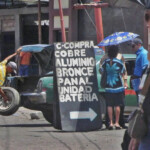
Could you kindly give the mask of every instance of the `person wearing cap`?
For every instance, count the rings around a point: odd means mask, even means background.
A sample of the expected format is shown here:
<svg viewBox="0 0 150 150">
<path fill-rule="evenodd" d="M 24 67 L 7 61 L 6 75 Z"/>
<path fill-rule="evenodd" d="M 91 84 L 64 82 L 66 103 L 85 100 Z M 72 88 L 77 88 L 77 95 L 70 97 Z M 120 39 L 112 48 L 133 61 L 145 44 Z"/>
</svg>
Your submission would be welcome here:
<svg viewBox="0 0 150 150">
<path fill-rule="evenodd" d="M 1 88 L 1 85 L 2 87 L 5 81 L 6 75 L 10 73 L 15 72 L 17 68 L 13 62 L 11 62 L 7 64 L 7 62 L 19 53 L 20 49 L 19 47 L 15 53 L 10 55 L 7 57 L 1 62 L 0 63 L 0 94 L 4 99 L 6 101 L 9 99 L 7 97 Z"/>
<path fill-rule="evenodd" d="M 7 64 L 7 70 L 12 70 L 8 72 L 11 72 L 6 74 L 9 74 L 10 76 L 15 75 L 17 74 L 17 64 L 15 62 L 11 61 Z"/>
<path fill-rule="evenodd" d="M 136 59 L 135 64 L 134 72 L 131 78 L 131 81 L 136 81 L 136 84 L 138 84 L 137 87 L 139 87 L 141 76 L 142 76 L 143 72 L 146 68 L 148 64 L 148 57 L 147 59 L 148 52 L 142 45 L 143 43 L 141 39 L 137 38 L 135 38 L 131 43 L 132 49 L 136 55 Z M 139 89 L 136 89 L 135 91 L 137 96 L 137 100 L 138 98 Z M 139 82 L 137 82 L 138 80 Z"/>
</svg>

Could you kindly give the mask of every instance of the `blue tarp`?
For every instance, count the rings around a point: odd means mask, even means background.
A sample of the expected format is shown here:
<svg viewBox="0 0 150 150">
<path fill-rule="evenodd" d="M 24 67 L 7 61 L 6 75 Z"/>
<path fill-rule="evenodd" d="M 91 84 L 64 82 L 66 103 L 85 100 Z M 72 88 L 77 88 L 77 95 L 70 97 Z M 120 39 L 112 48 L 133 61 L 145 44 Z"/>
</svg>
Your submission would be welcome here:
<svg viewBox="0 0 150 150">
<path fill-rule="evenodd" d="M 22 46 L 22 50 L 20 51 L 29 52 L 40 52 L 44 50 L 46 48 L 50 46 L 51 45 L 45 44 L 36 44 L 32 45 L 28 45 Z"/>
</svg>

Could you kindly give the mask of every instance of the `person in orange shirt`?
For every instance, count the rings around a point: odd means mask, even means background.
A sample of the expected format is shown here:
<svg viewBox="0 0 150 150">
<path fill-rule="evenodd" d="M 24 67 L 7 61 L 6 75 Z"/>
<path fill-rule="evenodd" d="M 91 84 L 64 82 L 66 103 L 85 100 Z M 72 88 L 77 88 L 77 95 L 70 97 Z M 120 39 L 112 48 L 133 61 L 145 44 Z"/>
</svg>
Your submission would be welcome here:
<svg viewBox="0 0 150 150">
<path fill-rule="evenodd" d="M 20 65 L 19 72 L 20 76 L 28 76 L 29 74 L 29 67 L 32 54 L 29 52 L 20 52 Z"/>
</svg>

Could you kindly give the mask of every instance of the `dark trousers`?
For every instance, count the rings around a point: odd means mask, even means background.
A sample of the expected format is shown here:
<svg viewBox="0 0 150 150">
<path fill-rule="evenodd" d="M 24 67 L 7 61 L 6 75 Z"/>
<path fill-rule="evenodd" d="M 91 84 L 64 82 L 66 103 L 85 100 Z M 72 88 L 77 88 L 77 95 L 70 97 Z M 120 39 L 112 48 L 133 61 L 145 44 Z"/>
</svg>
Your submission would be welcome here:
<svg viewBox="0 0 150 150">
<path fill-rule="evenodd" d="M 138 94 L 139 96 L 140 90 L 134 92 L 136 92 L 137 99 L 137 103 L 139 103 Z"/>
</svg>

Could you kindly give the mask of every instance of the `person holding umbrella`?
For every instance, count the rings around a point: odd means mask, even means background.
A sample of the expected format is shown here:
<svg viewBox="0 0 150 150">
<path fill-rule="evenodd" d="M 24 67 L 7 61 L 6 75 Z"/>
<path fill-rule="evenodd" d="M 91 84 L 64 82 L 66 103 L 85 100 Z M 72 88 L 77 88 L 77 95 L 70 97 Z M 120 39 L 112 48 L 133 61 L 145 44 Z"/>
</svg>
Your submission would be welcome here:
<svg viewBox="0 0 150 150">
<path fill-rule="evenodd" d="M 118 59 L 122 61 L 124 65 L 125 71 L 125 73 L 123 75 L 123 80 L 125 89 L 128 88 L 127 79 L 127 73 L 126 69 L 125 62 L 123 55 L 120 53 L 118 53 L 116 57 Z M 121 105 L 120 108 L 120 114 L 119 123 L 122 128 L 126 129 L 128 127 L 125 125 L 124 116 L 124 110 L 125 106 L 123 105 Z M 104 61 L 109 58 L 107 53 L 101 58 L 100 63 L 100 68 L 101 68 Z M 106 112 L 106 116 L 105 123 L 107 129 L 109 126 L 109 120 L 108 115 Z M 123 100 L 125 98 L 124 96 Z"/>
<path fill-rule="evenodd" d="M 103 46 L 118 45 L 124 42 L 129 41 L 137 37 L 139 35 L 129 32 L 118 32 L 114 33 L 107 37 L 98 44 L 98 46 Z M 124 59 L 122 55 L 123 54 L 118 53 L 116 57 L 118 59 L 123 62 L 125 70 L 125 73 L 121 75 L 123 75 L 124 87 L 127 88 L 128 88 L 127 79 L 127 75 Z M 121 105 L 120 106 L 120 117 L 119 121 L 120 125 L 124 128 L 126 128 L 124 120 L 124 115 L 123 117 L 124 109 L 124 103 Z M 105 54 L 102 58 L 100 62 L 100 69 L 101 67 L 103 62 L 108 58 L 108 54 Z M 108 125 L 108 120 L 106 115 L 106 128 Z M 124 96 L 122 97 L 123 99 L 124 102 L 124 97 L 125 98 Z M 106 94 L 107 96 L 107 93 Z"/>
</svg>

